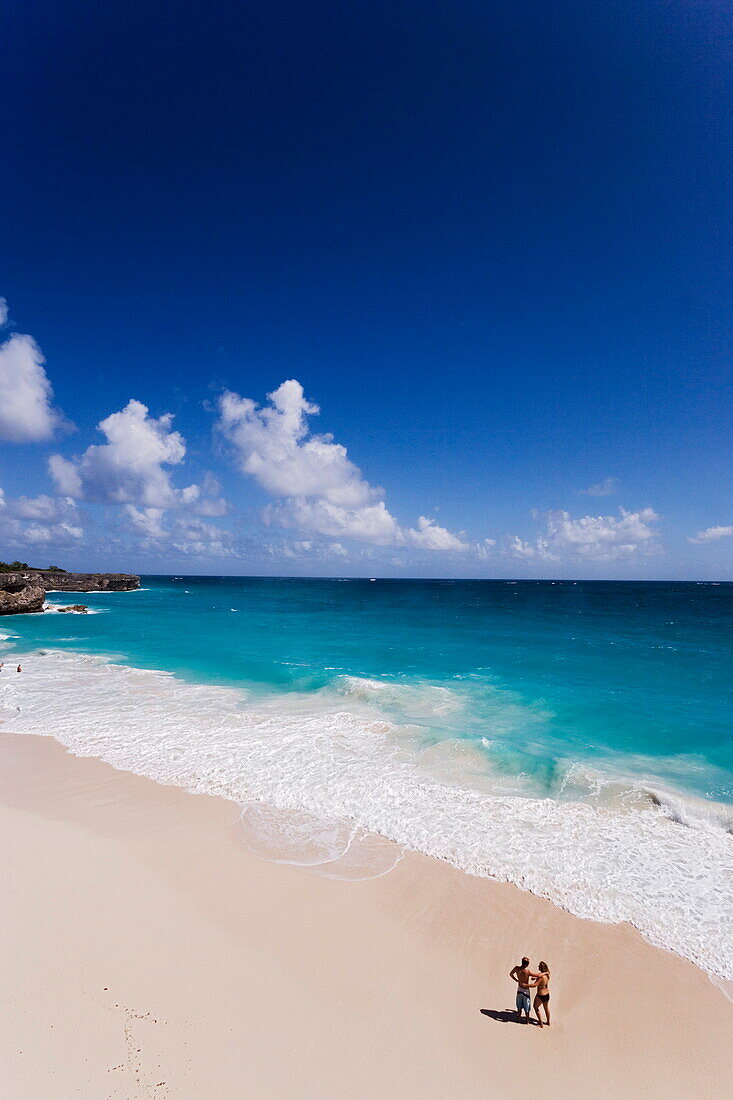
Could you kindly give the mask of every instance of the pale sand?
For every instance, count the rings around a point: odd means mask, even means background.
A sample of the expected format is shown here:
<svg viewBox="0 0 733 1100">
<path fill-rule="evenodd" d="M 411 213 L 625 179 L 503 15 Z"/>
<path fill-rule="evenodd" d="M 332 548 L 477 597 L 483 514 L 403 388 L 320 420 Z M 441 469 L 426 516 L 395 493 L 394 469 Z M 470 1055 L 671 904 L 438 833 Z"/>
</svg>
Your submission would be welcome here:
<svg viewBox="0 0 733 1100">
<path fill-rule="evenodd" d="M 696 967 L 646 944 L 631 928 L 583 922 L 514 887 L 474 879 L 431 859 L 410 854 L 386 877 L 360 883 L 336 882 L 248 856 L 238 841 L 237 806 L 115 771 L 99 761 L 74 759 L 52 740 L 0 734 L 0 837 L 2 842 L 0 1093 L 6 1100 L 46 1098 L 287 1098 L 291 1100 L 524 1097 L 717 1097 L 733 1092 L 733 1007 Z M 547 959 L 553 969 L 552 1029 L 522 1026 L 481 1015 L 482 1007 L 501 1012 L 514 1004 L 508 969 L 524 953 Z"/>
</svg>

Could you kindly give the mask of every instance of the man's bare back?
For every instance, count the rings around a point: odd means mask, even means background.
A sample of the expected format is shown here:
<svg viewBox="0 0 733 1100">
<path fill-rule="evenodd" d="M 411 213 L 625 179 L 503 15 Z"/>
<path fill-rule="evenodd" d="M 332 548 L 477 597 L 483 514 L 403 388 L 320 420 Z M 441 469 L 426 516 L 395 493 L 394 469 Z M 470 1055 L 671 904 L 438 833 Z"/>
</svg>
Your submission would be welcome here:
<svg viewBox="0 0 733 1100">
<path fill-rule="evenodd" d="M 514 978 L 521 989 L 528 991 L 531 979 L 537 977 L 536 975 L 532 974 L 528 967 L 517 965 L 512 970 L 509 976 Z"/>
<path fill-rule="evenodd" d="M 522 1013 L 526 1014 L 523 1022 L 528 1023 L 530 1014 L 530 981 L 538 976 L 529 969 L 529 958 L 523 957 L 521 963 L 514 966 L 510 972 L 510 976 L 518 985 L 516 1000 L 516 1005 L 518 1020 L 522 1022 Z"/>
</svg>

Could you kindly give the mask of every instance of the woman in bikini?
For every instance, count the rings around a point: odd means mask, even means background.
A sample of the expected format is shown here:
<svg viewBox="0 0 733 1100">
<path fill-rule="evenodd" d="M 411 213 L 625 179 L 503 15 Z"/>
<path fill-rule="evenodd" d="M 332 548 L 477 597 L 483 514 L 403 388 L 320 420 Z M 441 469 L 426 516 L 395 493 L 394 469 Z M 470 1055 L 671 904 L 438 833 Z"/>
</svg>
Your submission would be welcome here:
<svg viewBox="0 0 733 1100">
<path fill-rule="evenodd" d="M 534 1000 L 534 1008 L 536 1013 L 539 1026 L 544 1027 L 540 1015 L 540 1005 L 544 1008 L 547 1026 L 550 1026 L 549 993 L 550 972 L 548 966 L 544 961 L 540 961 L 538 968 L 541 973 L 532 984 L 532 988 L 536 988 L 536 994 Z"/>
</svg>

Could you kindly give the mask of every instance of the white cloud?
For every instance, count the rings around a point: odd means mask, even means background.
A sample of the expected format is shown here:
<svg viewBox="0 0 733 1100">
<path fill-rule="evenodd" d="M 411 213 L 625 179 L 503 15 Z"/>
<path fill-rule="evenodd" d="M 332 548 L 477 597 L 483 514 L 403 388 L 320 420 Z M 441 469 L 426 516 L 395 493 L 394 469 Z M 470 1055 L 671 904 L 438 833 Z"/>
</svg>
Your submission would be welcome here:
<svg viewBox="0 0 733 1100">
<path fill-rule="evenodd" d="M 186 453 L 185 442 L 180 433 L 171 429 L 173 415 L 167 414 L 157 419 L 149 416 L 148 408 L 139 401 L 131 400 L 125 408 L 101 421 L 98 428 L 107 439 L 106 444 L 89 446 L 84 454 L 70 461 L 54 454 L 49 462 L 50 471 L 62 492 L 91 501 L 141 505 L 145 507 L 167 508 L 195 501 L 201 492 L 196 484 L 180 491 L 173 488 L 169 471 L 163 467 L 181 464 Z"/>
<path fill-rule="evenodd" d="M 267 505 L 263 512 L 263 519 L 266 524 L 306 532 L 310 532 L 333 538 L 348 538 L 380 545 L 390 545 L 401 539 L 399 526 L 382 501 L 359 508 L 345 508 L 323 499 L 313 499 L 294 498 Z"/>
<path fill-rule="evenodd" d="M 57 518 L 61 505 L 60 501 L 45 494 L 32 498 L 23 495 L 17 498 L 14 503 L 14 510 L 16 515 L 22 518 L 48 520 Z M 68 504 L 74 507 L 73 502 L 64 500 L 64 505 Z"/>
<path fill-rule="evenodd" d="M 169 533 L 162 528 L 162 521 L 165 513 L 163 509 L 151 507 L 140 509 L 128 503 L 125 508 L 126 514 L 130 520 L 133 528 L 149 538 L 154 539 L 164 538 Z"/>
<path fill-rule="evenodd" d="M 25 557 L 21 547 L 28 544 L 36 545 L 53 544 L 61 548 L 77 544 L 84 535 L 76 503 L 68 497 L 50 497 L 44 494 L 34 498 L 23 496 L 13 499 L 7 498 L 0 488 L 0 505 L 2 512 L 0 523 L 0 537 L 6 546 L 12 544 L 21 550 L 16 556 Z"/>
<path fill-rule="evenodd" d="M 201 492 L 197 499 L 195 511 L 199 515 L 212 518 L 224 516 L 228 510 L 228 505 L 221 495 L 221 485 L 218 479 L 208 471 L 202 481 Z"/>
<path fill-rule="evenodd" d="M 536 556 L 537 550 L 531 543 L 523 540 L 518 535 L 508 536 L 506 544 L 506 552 L 518 558 L 532 558 Z"/>
<path fill-rule="evenodd" d="M 124 522 L 116 525 L 118 543 L 136 551 L 153 552 L 156 556 L 163 552 L 174 552 L 203 560 L 210 559 L 238 557 L 240 549 L 237 538 L 229 531 L 206 522 L 197 516 L 179 511 L 168 516 L 166 510 L 153 507 L 139 507 L 129 504 L 124 506 L 121 517 Z"/>
<path fill-rule="evenodd" d="M 74 462 L 64 459 L 61 455 L 55 454 L 50 457 L 48 461 L 49 471 L 60 492 L 75 498 L 81 498 L 83 494 L 82 480 Z"/>
<path fill-rule="evenodd" d="M 580 495 L 587 495 L 597 497 L 602 497 L 612 495 L 616 492 L 618 485 L 618 479 L 614 477 L 607 477 L 602 482 L 592 485 L 586 489 L 580 491 Z"/>
<path fill-rule="evenodd" d="M 660 518 L 651 507 L 633 513 L 620 507 L 618 516 L 584 516 L 574 520 L 567 511 L 558 510 L 545 513 L 546 530 L 532 542 L 524 541 L 515 535 L 508 538 L 504 550 L 512 556 L 522 558 L 537 558 L 553 561 L 607 561 L 633 556 L 638 553 L 646 554 L 659 552 L 659 544 L 655 541 L 656 531 L 650 526 Z"/>
<path fill-rule="evenodd" d="M 182 517 L 176 519 L 171 534 L 171 547 L 183 554 L 198 558 L 228 558 L 238 556 L 233 537 L 231 533 L 194 517 Z"/>
<path fill-rule="evenodd" d="M 0 297 L 0 327 L 2 327 L 7 323 L 8 317 L 8 307 L 6 299 L 4 297 Z"/>
<path fill-rule="evenodd" d="M 242 471 L 253 476 L 271 496 L 279 498 L 317 498 L 339 507 L 354 508 L 367 506 L 383 496 L 382 489 L 371 487 L 348 457 L 346 448 L 334 442 L 331 435 L 311 435 L 306 417 L 319 414 L 319 408 L 305 399 L 302 386 L 295 379 L 284 382 L 269 395 L 270 407 L 259 408 L 255 402 L 230 392 L 223 394 L 220 400 L 220 429 L 236 447 Z"/>
<path fill-rule="evenodd" d="M 492 538 L 485 538 L 475 545 L 476 554 L 481 559 L 485 560 L 492 556 L 492 554 L 497 544 L 496 540 Z"/>
<path fill-rule="evenodd" d="M 66 543 L 70 540 L 77 541 L 81 539 L 84 533 L 81 527 L 66 523 L 62 523 L 53 527 L 41 524 L 33 524 L 24 529 L 23 536 L 26 541 L 32 544 L 48 544 L 53 543 L 57 545 Z"/>
<path fill-rule="evenodd" d="M 702 544 L 733 536 L 733 525 L 728 526 L 714 526 L 700 531 L 694 536 L 688 538 L 689 542 L 695 544 Z"/>
<path fill-rule="evenodd" d="M 436 524 L 435 520 L 421 516 L 418 520 L 417 529 L 408 529 L 405 533 L 405 537 L 411 544 L 424 549 L 465 552 L 472 548 L 469 544 L 443 527 Z"/>
<path fill-rule="evenodd" d="M 306 400 L 301 383 L 292 379 L 284 382 L 268 396 L 271 405 L 263 407 L 230 391 L 220 397 L 217 428 L 233 447 L 242 472 L 253 477 L 274 500 L 264 509 L 263 518 L 266 523 L 336 539 L 347 538 L 378 545 L 410 544 L 433 550 L 468 550 L 469 544 L 422 516 L 416 529 L 403 530 L 385 505 L 383 488 L 370 485 L 359 469 L 349 458 L 345 447 L 326 434 L 311 434 L 307 417 L 319 414 L 319 407 Z"/>
<path fill-rule="evenodd" d="M 30 335 L 14 334 L 0 346 L 0 439 L 15 443 L 38 442 L 50 439 L 58 427 L 64 423 L 63 415 L 52 405 L 53 393 L 52 388 L 43 365 L 45 361 L 42 352 Z M 7 319 L 7 306 L 3 298 L 0 307 L 0 324 L 4 324 Z"/>
<path fill-rule="evenodd" d="M 180 489 L 173 485 L 171 468 L 182 464 L 186 453 L 185 439 L 172 426 L 173 418 L 170 413 L 157 418 L 150 416 L 148 408 L 139 401 L 131 400 L 124 408 L 101 421 L 97 428 L 106 438 L 105 444 L 90 445 L 83 454 L 70 460 L 55 454 L 49 460 L 49 470 L 59 489 L 70 497 L 96 503 L 119 505 L 132 533 L 141 537 L 143 549 L 163 539 L 179 538 L 180 545 L 204 544 L 200 534 L 194 537 L 164 526 L 166 510 L 196 515 L 221 516 L 227 512 L 226 502 L 219 496 L 220 484 L 210 473 L 204 477 L 201 486 L 195 483 Z"/>
<path fill-rule="evenodd" d="M 325 542 L 309 539 L 289 540 L 276 545 L 268 544 L 261 548 L 274 559 L 284 558 L 296 561 L 327 563 L 334 565 L 337 561 L 341 564 L 354 559 L 351 551 L 338 542 Z M 356 556 L 361 557 L 362 552 Z"/>
<path fill-rule="evenodd" d="M 656 536 L 650 525 L 660 518 L 651 507 L 632 513 L 620 507 L 618 518 L 614 516 L 586 516 L 573 520 L 566 511 L 549 512 L 547 518 L 548 541 L 554 546 L 575 548 L 580 553 L 592 552 L 594 548 L 633 548 L 646 544 Z"/>
</svg>

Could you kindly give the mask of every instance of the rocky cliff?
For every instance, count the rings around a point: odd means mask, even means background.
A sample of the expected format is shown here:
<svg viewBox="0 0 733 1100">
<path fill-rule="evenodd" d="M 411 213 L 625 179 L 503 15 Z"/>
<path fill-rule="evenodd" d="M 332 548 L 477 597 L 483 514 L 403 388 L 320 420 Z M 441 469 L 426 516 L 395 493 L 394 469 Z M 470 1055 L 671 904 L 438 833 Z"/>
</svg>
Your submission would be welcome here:
<svg viewBox="0 0 733 1100">
<path fill-rule="evenodd" d="M 37 570 L 30 569 L 14 572 L 0 573 L 0 615 L 41 611 L 47 591 L 91 592 L 96 591 L 130 591 L 140 587 L 140 577 L 135 575 L 71 573 L 52 570 Z"/>
<path fill-rule="evenodd" d="M 0 615 L 37 612 L 42 610 L 45 599 L 45 590 L 41 585 L 31 584 L 22 587 L 17 591 L 10 591 L 0 588 Z"/>
</svg>

